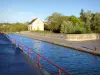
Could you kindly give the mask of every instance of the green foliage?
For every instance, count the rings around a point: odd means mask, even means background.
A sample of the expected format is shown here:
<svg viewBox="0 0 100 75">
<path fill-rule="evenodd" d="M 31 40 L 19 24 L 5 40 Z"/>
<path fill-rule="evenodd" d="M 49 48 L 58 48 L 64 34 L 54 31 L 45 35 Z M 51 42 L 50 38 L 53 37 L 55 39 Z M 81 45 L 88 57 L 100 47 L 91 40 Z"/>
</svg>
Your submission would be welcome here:
<svg viewBox="0 0 100 75">
<path fill-rule="evenodd" d="M 63 21 L 64 19 L 65 21 L 69 19 L 69 17 L 67 16 L 63 16 L 62 14 L 58 13 L 53 13 L 51 16 L 47 17 L 46 21 L 47 21 L 48 24 L 45 25 L 46 28 L 44 28 L 53 32 L 59 33 L 60 32 L 60 28 Z"/>
<path fill-rule="evenodd" d="M 68 22 L 64 21 L 63 22 L 61 26 L 61 31 L 59 32 L 64 33 L 72 33 L 73 31 L 73 25 L 71 21 L 66 21 Z"/>
<path fill-rule="evenodd" d="M 100 13 L 93 13 L 90 11 L 84 12 L 84 10 L 82 8 L 80 15 L 81 20 L 84 22 L 84 25 L 86 29 L 86 32 L 89 33 L 93 32 L 100 33 Z"/>
<path fill-rule="evenodd" d="M 67 32 L 66 28 L 67 30 L 66 26 L 67 28 L 66 24 L 67 25 L 66 21 L 63 21 L 62 25 L 61 23 L 61 31 L 59 32 L 63 33 L 67 33 Z"/>
<path fill-rule="evenodd" d="M 57 32 L 59 32 L 60 28 L 59 28 L 61 23 L 61 19 L 60 19 L 62 15 L 59 13 L 53 13 L 52 15 L 47 18 L 47 20 L 49 24 L 50 28 L 49 26 L 50 31 Z"/>
<path fill-rule="evenodd" d="M 1 23 L 0 26 L 0 32 L 17 32 L 24 31 L 28 30 L 28 25 L 26 24 L 19 23 L 11 24 L 5 23 Z"/>
<path fill-rule="evenodd" d="M 97 33 L 100 33 L 100 13 L 96 13 L 95 15 L 94 13 L 93 22 L 93 26 L 94 30 L 93 31 Z"/>
<path fill-rule="evenodd" d="M 91 11 L 87 11 L 89 12 L 85 13 L 86 22 L 85 23 L 86 29 L 88 33 L 91 32 L 91 27 L 90 29 L 91 21 L 91 16 L 92 18 L 91 13 L 92 15 Z"/>
<path fill-rule="evenodd" d="M 84 22 L 85 22 L 85 18 L 84 13 L 85 13 L 83 9 L 81 9 L 80 15 L 80 19 Z"/>
<path fill-rule="evenodd" d="M 73 30 L 74 32 L 72 33 L 77 34 L 81 34 L 86 33 L 86 29 L 84 27 L 80 27 L 82 26 L 77 24 L 73 27 L 75 29 Z"/>
<path fill-rule="evenodd" d="M 74 16 L 70 16 L 69 20 L 72 21 L 73 25 L 77 25 L 76 24 L 80 25 L 80 27 L 84 27 L 84 23 L 81 19 Z"/>
<path fill-rule="evenodd" d="M 59 13 L 54 13 L 46 19 L 45 30 L 48 30 L 54 32 L 58 33 L 56 32 L 61 33 L 59 32 L 64 33 L 86 33 L 86 29 L 84 28 L 85 24 L 84 26 L 85 22 L 84 21 L 79 18 L 78 18 L 74 16 L 65 16 Z"/>
<path fill-rule="evenodd" d="M 80 15 L 81 20 L 84 22 L 84 26 L 86 29 L 87 33 L 93 32 L 91 30 L 91 23 L 92 15 L 91 11 L 84 12 L 84 10 L 82 8 Z"/>
<path fill-rule="evenodd" d="M 56 12 L 51 15 L 47 17 L 45 22 L 44 29 L 49 31 L 51 32 L 60 33 L 60 32 L 65 34 L 68 33 L 73 34 L 74 32 L 74 34 L 89 33 L 93 32 L 98 33 L 100 33 L 100 13 L 93 13 L 90 11 L 84 12 L 83 8 L 80 13 L 80 17 L 79 18 L 75 16 L 71 15 L 73 16 L 66 16 Z M 14 24 L 4 23 L 0 23 L 0 32 L 17 32 L 24 31 L 28 30 L 28 23 L 25 24 L 19 23 L 18 22 Z"/>
<path fill-rule="evenodd" d="M 66 21 L 68 22 L 64 21 L 61 26 L 61 31 L 59 32 L 63 33 L 67 33 L 72 34 L 70 33 L 79 34 L 86 33 L 86 31 L 84 27 L 79 27 L 81 26 L 76 23 L 75 26 L 72 21 Z"/>
<path fill-rule="evenodd" d="M 74 16 L 70 16 L 70 21 L 74 22 L 72 23 L 75 24 L 80 22 L 78 18 Z"/>
</svg>

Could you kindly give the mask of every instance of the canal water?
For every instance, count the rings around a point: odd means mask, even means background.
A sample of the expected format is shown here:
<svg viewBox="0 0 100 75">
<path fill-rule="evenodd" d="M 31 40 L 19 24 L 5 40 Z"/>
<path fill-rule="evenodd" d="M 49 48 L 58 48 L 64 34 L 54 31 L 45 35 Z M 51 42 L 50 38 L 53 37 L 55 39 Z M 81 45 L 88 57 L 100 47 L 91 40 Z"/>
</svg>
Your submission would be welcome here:
<svg viewBox="0 0 100 75">
<path fill-rule="evenodd" d="M 21 42 L 25 45 L 31 48 L 33 48 L 33 50 L 42 55 L 43 56 L 44 56 L 50 60 L 66 70 L 72 75 L 100 75 L 100 56 L 96 56 L 91 54 L 79 51 L 73 49 L 67 48 L 53 44 L 52 44 L 45 42 L 37 40 L 35 40 L 21 36 L 13 34 L 9 34 L 8 36 L 13 38 Z"/>
</svg>

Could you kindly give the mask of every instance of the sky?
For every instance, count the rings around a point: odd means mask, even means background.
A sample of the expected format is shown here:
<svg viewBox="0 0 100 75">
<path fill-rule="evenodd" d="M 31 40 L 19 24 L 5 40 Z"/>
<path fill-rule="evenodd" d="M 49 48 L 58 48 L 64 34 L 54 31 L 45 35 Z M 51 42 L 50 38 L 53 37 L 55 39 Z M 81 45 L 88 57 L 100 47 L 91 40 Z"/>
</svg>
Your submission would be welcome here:
<svg viewBox="0 0 100 75">
<path fill-rule="evenodd" d="M 83 10 L 86 11 L 91 10 L 93 13 L 100 12 L 100 0 L 0 0 L 0 23 L 7 22 L 13 23 L 18 22 L 22 22 L 22 23 L 26 22 L 30 22 L 32 19 L 36 18 L 36 17 L 41 19 L 43 21 L 45 20 L 47 16 L 49 16 L 53 13 L 55 12 L 62 13 L 62 14 L 67 16 L 74 15 L 78 17 L 80 16 L 80 13 L 81 9 L 85 9 Z"/>
</svg>

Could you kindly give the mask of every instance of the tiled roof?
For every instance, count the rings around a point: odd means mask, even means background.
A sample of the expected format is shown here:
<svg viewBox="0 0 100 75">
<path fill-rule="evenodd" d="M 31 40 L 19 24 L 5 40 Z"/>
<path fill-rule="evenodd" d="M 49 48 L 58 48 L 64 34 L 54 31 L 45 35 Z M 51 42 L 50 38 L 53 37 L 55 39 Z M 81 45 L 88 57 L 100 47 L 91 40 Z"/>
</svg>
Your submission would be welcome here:
<svg viewBox="0 0 100 75">
<path fill-rule="evenodd" d="M 38 18 L 36 18 L 32 20 L 29 24 L 31 24 Z"/>
</svg>

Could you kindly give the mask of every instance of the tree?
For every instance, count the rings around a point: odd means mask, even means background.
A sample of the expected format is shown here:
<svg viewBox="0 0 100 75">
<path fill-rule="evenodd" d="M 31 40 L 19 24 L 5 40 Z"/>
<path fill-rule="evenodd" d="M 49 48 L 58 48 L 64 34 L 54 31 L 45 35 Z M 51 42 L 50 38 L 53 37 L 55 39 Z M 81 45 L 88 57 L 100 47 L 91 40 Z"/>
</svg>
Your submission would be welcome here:
<svg viewBox="0 0 100 75">
<path fill-rule="evenodd" d="M 84 10 L 82 8 L 80 14 L 80 19 L 83 21 L 85 21 Z"/>
<path fill-rule="evenodd" d="M 59 13 L 53 13 L 51 16 L 49 16 L 46 18 L 46 21 L 48 23 L 48 25 L 45 25 L 46 28 L 45 29 L 50 29 L 50 31 L 56 32 L 59 33 L 61 28 L 60 28 L 63 21 L 68 21 L 69 20 L 69 16 L 65 16 Z M 48 28 L 47 28 L 48 27 Z"/>
<path fill-rule="evenodd" d="M 81 26 L 82 28 L 84 25 L 84 23 L 81 19 L 74 16 L 70 16 L 69 20 L 73 22 L 73 25 L 76 25 L 77 24 Z"/>
<path fill-rule="evenodd" d="M 86 27 L 86 30 L 88 33 L 91 32 L 91 23 L 92 15 L 91 11 L 84 12 L 83 8 L 82 10 L 81 8 L 80 18 L 84 23 L 85 29 Z"/>
<path fill-rule="evenodd" d="M 61 33 L 65 33 L 76 34 L 86 33 L 86 31 L 84 27 L 80 27 L 82 26 L 76 23 L 75 26 L 72 21 L 66 21 L 68 22 L 64 21 L 63 22 L 61 25 Z"/>
<path fill-rule="evenodd" d="M 1 24 L 0 25 L 0 32 L 17 32 L 24 31 L 28 30 L 28 25 L 27 24 L 17 23 L 10 24 L 8 23 L 3 23 Z"/>
<path fill-rule="evenodd" d="M 86 20 L 85 25 L 87 32 L 91 32 L 91 19 L 92 15 L 91 11 L 87 11 L 89 12 L 85 13 L 85 18 Z"/>
<path fill-rule="evenodd" d="M 66 26 L 67 28 L 66 24 L 67 26 L 67 22 L 66 21 L 62 21 L 64 22 L 61 24 L 61 31 L 59 32 L 64 33 L 68 33 L 67 30 Z"/>
<path fill-rule="evenodd" d="M 74 29 L 73 28 L 74 33 L 73 31 L 74 34 L 79 34 L 86 33 L 86 28 L 82 27 L 80 27 L 82 26 L 77 24 L 73 27 Z"/>
<path fill-rule="evenodd" d="M 60 26 L 62 22 L 61 18 L 62 14 L 58 13 L 54 12 L 56 13 L 54 13 L 50 16 L 46 18 L 48 19 L 46 19 L 50 27 L 49 27 L 51 31 L 56 32 L 60 32 Z"/>
<path fill-rule="evenodd" d="M 94 13 L 93 22 L 92 28 L 94 32 L 99 33 L 100 33 L 100 13 L 96 13 L 95 15 Z"/>
<path fill-rule="evenodd" d="M 61 25 L 61 31 L 59 32 L 64 33 L 73 33 L 74 32 L 73 23 L 70 21 L 65 22 L 67 21 L 63 21 L 63 23 Z"/>
</svg>

